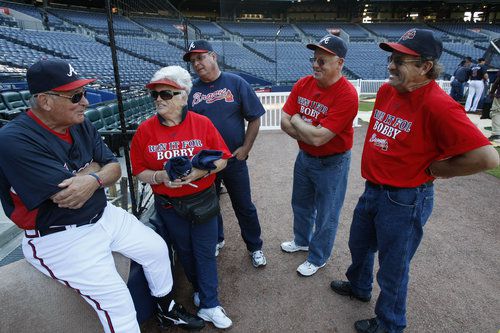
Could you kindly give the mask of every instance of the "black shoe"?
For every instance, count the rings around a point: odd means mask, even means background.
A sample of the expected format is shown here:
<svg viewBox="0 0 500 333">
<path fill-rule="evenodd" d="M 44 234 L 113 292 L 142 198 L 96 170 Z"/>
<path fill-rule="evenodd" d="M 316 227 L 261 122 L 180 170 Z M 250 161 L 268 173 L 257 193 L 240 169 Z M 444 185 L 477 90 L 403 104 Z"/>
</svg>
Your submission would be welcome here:
<svg viewBox="0 0 500 333">
<path fill-rule="evenodd" d="M 157 317 L 160 327 L 164 329 L 170 326 L 175 325 L 188 330 L 198 330 L 202 329 L 205 325 L 204 321 L 200 318 L 188 312 L 184 309 L 182 305 L 175 303 L 172 309 L 166 313 L 158 305 Z"/>
<path fill-rule="evenodd" d="M 488 139 L 490 140 L 488 141 L 498 140 L 500 139 L 500 135 L 491 135 Z"/>
<path fill-rule="evenodd" d="M 331 282 L 330 286 L 333 291 L 341 295 L 345 296 L 349 296 L 357 299 L 363 302 L 368 302 L 371 300 L 371 296 L 361 296 L 354 294 L 351 288 L 350 282 L 348 281 L 335 280 Z"/>
<path fill-rule="evenodd" d="M 387 331 L 380 326 L 377 320 L 377 318 L 371 318 L 373 319 L 368 319 L 356 321 L 354 325 L 355 328 L 358 333 L 387 333 Z"/>
</svg>

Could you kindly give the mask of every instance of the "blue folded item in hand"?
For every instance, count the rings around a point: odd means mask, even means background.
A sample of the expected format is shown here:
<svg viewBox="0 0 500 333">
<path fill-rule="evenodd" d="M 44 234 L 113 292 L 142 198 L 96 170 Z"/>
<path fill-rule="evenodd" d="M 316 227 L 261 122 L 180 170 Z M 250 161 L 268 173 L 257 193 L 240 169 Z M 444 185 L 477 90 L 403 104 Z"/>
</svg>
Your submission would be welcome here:
<svg viewBox="0 0 500 333">
<path fill-rule="evenodd" d="M 213 162 L 221 158 L 223 154 L 223 152 L 218 150 L 201 150 L 199 153 L 194 156 L 193 157 L 191 161 L 193 167 L 204 170 L 212 170 L 216 169 L 216 165 Z"/>
<path fill-rule="evenodd" d="M 172 181 L 186 176 L 191 172 L 192 168 L 192 164 L 189 158 L 185 156 L 177 156 L 168 160 L 168 161 L 164 166 L 164 168 L 167 173 L 169 177 Z"/>
</svg>

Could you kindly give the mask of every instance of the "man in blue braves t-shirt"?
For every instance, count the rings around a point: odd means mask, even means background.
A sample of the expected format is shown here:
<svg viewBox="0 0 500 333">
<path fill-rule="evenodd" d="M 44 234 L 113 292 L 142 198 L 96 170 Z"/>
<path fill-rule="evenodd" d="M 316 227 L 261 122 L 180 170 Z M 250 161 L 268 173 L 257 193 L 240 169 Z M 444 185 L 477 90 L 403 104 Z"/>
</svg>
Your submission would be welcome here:
<svg viewBox="0 0 500 333">
<path fill-rule="evenodd" d="M 0 199 L 6 215 L 26 232 L 22 244 L 23 253 L 29 263 L 44 274 L 77 291 L 96 311 L 105 332 L 140 332 L 131 295 L 116 269 L 111 251 L 118 252 L 142 264 L 151 292 L 158 304 L 158 314 L 160 322 L 165 322 L 166 317 L 171 324 L 180 324 L 188 328 L 203 328 L 203 320 L 189 314 L 172 299 L 172 278 L 170 267 L 168 249 L 162 238 L 124 210 L 108 203 L 103 188 L 116 182 L 121 175 L 120 165 L 95 128 L 83 114 L 89 103 L 85 96 L 85 86 L 96 79 L 80 79 L 73 65 L 58 59 L 40 60 L 29 68 L 26 75 L 29 89 L 32 95 L 30 111 L 20 115 L 0 130 Z"/>
<path fill-rule="evenodd" d="M 217 174 L 218 185 L 223 180 L 241 229 L 242 236 L 250 253 L 254 267 L 261 267 L 266 265 L 266 260 L 262 250 L 261 230 L 256 208 L 252 202 L 248 170 L 246 160 L 259 130 L 261 117 L 265 111 L 258 98 L 247 82 L 237 75 L 221 72 L 217 63 L 217 55 L 208 41 L 198 40 L 190 43 L 188 51 L 183 57 L 183 61 L 190 62 L 199 77 L 194 83 L 188 102 L 188 108 L 193 111 L 206 116 L 211 120 L 222 136 L 233 155 L 225 169 Z M 224 244 L 224 240 L 222 216 L 219 214 L 219 235 L 216 254 Z M 245 119 L 248 123 L 247 129 L 245 133 Z"/>
</svg>

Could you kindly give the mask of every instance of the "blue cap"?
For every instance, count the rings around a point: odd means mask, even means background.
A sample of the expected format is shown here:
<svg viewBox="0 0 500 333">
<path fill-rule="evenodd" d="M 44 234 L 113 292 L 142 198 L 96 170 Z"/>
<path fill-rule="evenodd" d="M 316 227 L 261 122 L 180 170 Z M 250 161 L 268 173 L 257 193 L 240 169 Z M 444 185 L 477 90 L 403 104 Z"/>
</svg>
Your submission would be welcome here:
<svg viewBox="0 0 500 333">
<path fill-rule="evenodd" d="M 29 68 L 26 74 L 27 81 L 30 93 L 33 95 L 44 92 L 51 91 L 70 91 L 86 85 L 97 80 L 95 79 L 83 79 L 78 76 L 78 74 L 72 65 L 63 60 L 57 59 L 47 59 L 38 61 Z"/>
<path fill-rule="evenodd" d="M 307 44 L 306 46 L 308 49 L 315 50 L 319 48 L 329 53 L 336 55 L 341 58 L 345 58 L 347 51 L 347 46 L 345 42 L 339 37 L 329 34 L 321 39 L 318 44 Z"/>
<path fill-rule="evenodd" d="M 202 40 L 197 40 L 192 42 L 191 42 L 188 48 L 188 51 L 184 54 L 183 59 L 184 61 L 189 62 L 190 60 L 190 54 L 193 53 L 202 53 L 213 52 L 213 49 L 211 45 L 208 41 Z"/>
<path fill-rule="evenodd" d="M 442 53 L 443 47 L 441 40 L 436 38 L 431 30 L 413 28 L 406 32 L 396 43 L 392 42 L 380 43 L 379 47 L 384 50 L 390 52 L 396 51 L 405 54 L 433 59 L 439 59 Z"/>
</svg>

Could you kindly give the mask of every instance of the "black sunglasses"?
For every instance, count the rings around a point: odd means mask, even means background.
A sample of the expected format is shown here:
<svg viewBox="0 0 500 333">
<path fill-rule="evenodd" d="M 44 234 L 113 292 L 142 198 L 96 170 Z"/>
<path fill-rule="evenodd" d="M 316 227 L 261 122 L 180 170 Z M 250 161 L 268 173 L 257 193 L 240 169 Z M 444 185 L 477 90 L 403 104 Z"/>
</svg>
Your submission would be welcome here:
<svg viewBox="0 0 500 333">
<path fill-rule="evenodd" d="M 46 92 L 43 94 L 49 95 L 61 97 L 68 99 L 74 104 L 75 104 L 79 103 L 82 99 L 84 96 L 85 98 L 87 93 L 84 89 L 84 91 L 77 93 L 71 96 L 68 96 L 51 92 Z"/>
<path fill-rule="evenodd" d="M 164 100 L 171 100 L 173 97 L 182 93 L 178 91 L 174 92 L 170 90 L 163 90 L 158 92 L 153 90 L 149 92 L 151 96 L 155 101 L 159 95 L 161 99 Z"/>
</svg>

